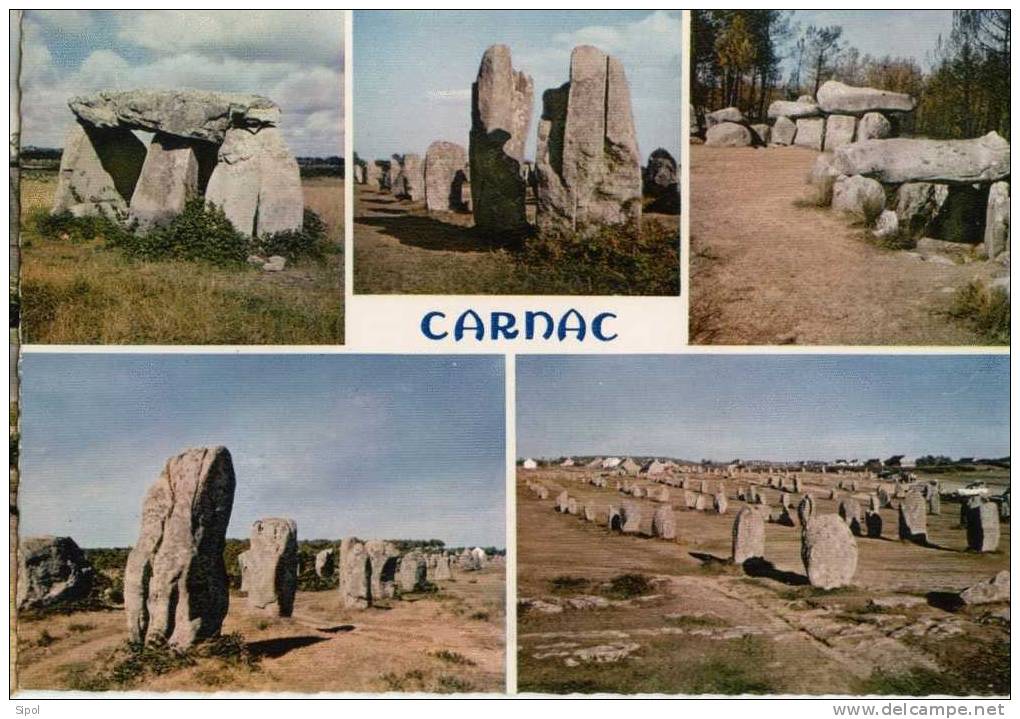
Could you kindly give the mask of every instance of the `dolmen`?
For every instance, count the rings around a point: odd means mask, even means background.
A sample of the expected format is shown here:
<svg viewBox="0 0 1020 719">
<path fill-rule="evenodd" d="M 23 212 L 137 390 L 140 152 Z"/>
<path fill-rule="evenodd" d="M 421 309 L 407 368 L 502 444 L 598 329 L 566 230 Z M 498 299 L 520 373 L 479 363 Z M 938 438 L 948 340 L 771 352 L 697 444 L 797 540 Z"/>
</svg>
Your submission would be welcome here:
<svg viewBox="0 0 1020 719">
<path fill-rule="evenodd" d="M 188 199 L 199 197 L 220 208 L 238 231 L 249 237 L 302 229 L 304 205 L 298 165 L 287 147 L 280 129 L 282 111 L 276 103 L 263 96 L 190 90 L 133 90 L 121 92 L 102 91 L 93 95 L 71 98 L 68 104 L 76 120 L 65 141 L 52 213 L 69 212 L 76 216 L 102 215 L 136 223 L 142 230 L 168 223 L 183 210 Z M 154 133 L 147 148 L 132 131 Z"/>
</svg>

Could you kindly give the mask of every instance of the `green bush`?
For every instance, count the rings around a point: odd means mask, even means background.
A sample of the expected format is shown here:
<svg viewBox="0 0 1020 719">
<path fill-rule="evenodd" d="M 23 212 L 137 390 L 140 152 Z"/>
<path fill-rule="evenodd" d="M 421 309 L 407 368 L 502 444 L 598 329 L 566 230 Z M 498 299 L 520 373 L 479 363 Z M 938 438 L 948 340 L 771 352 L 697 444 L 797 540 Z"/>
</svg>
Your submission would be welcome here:
<svg viewBox="0 0 1020 719">
<path fill-rule="evenodd" d="M 262 256 L 280 255 L 290 260 L 308 258 L 322 261 L 330 248 L 327 239 L 327 227 L 317 213 L 305 207 L 302 230 L 286 231 L 261 236 L 253 242 L 253 252 Z"/>
<path fill-rule="evenodd" d="M 610 598 L 619 599 L 628 599 L 649 594 L 652 590 L 652 583 L 649 577 L 641 574 L 623 574 L 612 578 L 609 583 L 608 587 L 602 593 Z"/>
<path fill-rule="evenodd" d="M 134 227 L 127 227 L 107 238 L 107 244 L 117 247 L 134 256 L 149 260 L 170 259 L 202 261 L 221 266 L 238 265 L 245 262 L 250 250 L 250 243 L 241 233 L 237 231 L 221 209 L 212 204 L 206 204 L 203 198 L 198 197 L 187 200 L 184 210 L 167 225 L 153 228 L 147 232 L 138 232 Z"/>
<path fill-rule="evenodd" d="M 31 223 L 42 237 L 49 239 L 57 239 L 74 242 L 88 241 L 106 233 L 114 223 L 106 218 L 101 216 L 76 217 L 66 210 L 52 215 L 44 209 L 38 209 L 31 215 Z"/>
<path fill-rule="evenodd" d="M 966 322 L 986 338 L 989 343 L 1008 345 L 1010 341 L 1010 299 L 1006 292 L 1001 289 L 987 287 L 978 281 L 973 281 L 955 293 L 951 307 L 948 312 L 951 317 Z"/>
</svg>

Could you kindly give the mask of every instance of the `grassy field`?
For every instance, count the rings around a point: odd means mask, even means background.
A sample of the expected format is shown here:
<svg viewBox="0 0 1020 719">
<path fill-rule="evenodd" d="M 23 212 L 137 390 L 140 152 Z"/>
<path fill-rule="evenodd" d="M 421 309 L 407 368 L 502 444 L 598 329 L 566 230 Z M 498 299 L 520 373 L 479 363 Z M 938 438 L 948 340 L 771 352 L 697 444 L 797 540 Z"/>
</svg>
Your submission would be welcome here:
<svg viewBox="0 0 1020 719">
<path fill-rule="evenodd" d="M 679 295 L 679 217 L 672 215 L 645 213 L 640 238 L 609 230 L 594 238 L 526 238 L 523 248 L 503 246 L 475 233 L 470 213 L 428 213 L 423 202 L 412 202 L 360 185 L 355 185 L 354 272 L 355 293 L 364 294 L 468 294 L 628 295 L 671 296 Z M 529 216 L 533 221 L 534 206 L 528 206 Z"/>
<path fill-rule="evenodd" d="M 751 573 L 729 563 L 734 515 L 745 505 L 735 497 L 737 485 L 748 483 L 746 477 L 727 480 L 728 514 L 684 510 L 681 490 L 670 488 L 678 535 L 674 541 L 650 538 L 651 513 L 657 502 L 623 496 L 612 484 L 604 490 L 583 482 L 587 469 L 518 470 L 518 689 L 551 693 L 648 692 L 695 694 L 967 694 L 1000 695 L 1010 693 L 1009 613 L 1003 604 L 947 610 L 940 598 L 993 576 L 1010 565 L 1010 524 L 1003 524 L 999 551 L 983 555 L 967 552 L 957 504 L 944 501 L 941 514 L 927 517 L 931 547 L 897 541 L 896 509 L 882 509 L 883 529 L 881 538 L 857 538 L 859 557 L 853 586 L 826 592 L 807 585 L 800 553 L 800 527 L 766 524 L 765 564 Z M 620 506 L 625 500 L 642 507 L 641 533 L 632 536 L 613 533 L 605 527 L 608 505 Z M 836 502 L 827 497 L 838 475 L 806 474 L 804 487 L 814 495 L 818 514 L 836 513 Z M 553 511 L 554 498 L 565 489 L 581 503 L 595 503 L 596 522 Z M 527 489 L 527 482 L 546 486 L 550 498 L 543 500 Z M 770 506 L 778 506 L 779 492 L 762 488 Z M 633 478 L 629 481 L 651 486 L 649 480 Z M 856 494 L 861 502 L 870 484 Z"/>
<path fill-rule="evenodd" d="M 140 655 L 126 648 L 127 631 L 124 612 L 119 609 L 80 611 L 19 620 L 18 626 L 17 685 L 20 689 L 103 691 L 153 691 L 394 692 L 501 692 L 504 688 L 505 569 L 494 565 L 477 572 L 454 572 L 454 580 L 441 582 L 437 592 L 408 595 L 366 610 L 340 610 L 337 590 L 298 591 L 292 618 L 268 617 L 249 608 L 243 595 L 233 591 L 221 641 L 198 645 L 184 656 L 153 648 Z"/>
<path fill-rule="evenodd" d="M 332 250 L 324 262 L 302 260 L 275 274 L 249 268 L 222 268 L 199 262 L 138 260 L 105 246 L 102 238 L 79 242 L 46 238 L 35 227 L 35 218 L 49 209 L 56 184 L 56 174 L 35 172 L 24 175 L 21 183 L 22 231 L 21 301 L 23 342 L 34 344 L 338 344 L 343 342 L 343 181 L 331 177 L 303 180 L 306 206 L 319 214 L 327 225 Z"/>
</svg>

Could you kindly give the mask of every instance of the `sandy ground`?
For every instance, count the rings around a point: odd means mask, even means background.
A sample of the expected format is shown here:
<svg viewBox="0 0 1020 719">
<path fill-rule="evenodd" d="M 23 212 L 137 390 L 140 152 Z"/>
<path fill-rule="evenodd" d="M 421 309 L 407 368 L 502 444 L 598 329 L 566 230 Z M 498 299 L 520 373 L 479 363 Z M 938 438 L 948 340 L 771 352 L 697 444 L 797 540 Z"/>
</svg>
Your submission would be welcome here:
<svg viewBox="0 0 1020 719">
<path fill-rule="evenodd" d="M 609 503 L 619 506 L 625 498 L 613 486 L 603 490 L 581 482 L 585 470 L 542 469 L 518 472 L 518 596 L 526 604 L 519 609 L 518 638 L 519 686 L 521 691 L 596 692 L 860 694 L 884 691 L 875 681 L 875 671 L 897 674 L 920 672 L 939 687 L 961 685 L 977 693 L 1006 693 L 1009 685 L 1009 607 L 993 605 L 953 612 L 942 609 L 944 592 L 958 591 L 1009 567 L 1009 525 L 1005 523 L 999 552 L 985 555 L 966 553 L 965 531 L 958 527 L 958 505 L 944 502 L 942 515 L 928 517 L 930 548 L 899 542 L 895 509 L 882 509 L 884 526 L 882 538 L 858 538 L 859 560 L 854 587 L 825 593 L 805 585 L 798 528 L 767 524 L 765 556 L 774 568 L 753 578 L 729 564 L 733 518 L 744 503 L 735 499 L 737 480 L 728 480 L 729 513 L 684 511 L 681 490 L 671 489 L 678 530 L 677 541 L 611 534 L 604 525 Z M 549 614 L 526 606 L 529 598 L 557 604 L 572 593 L 558 590 L 551 580 L 566 576 L 590 580 L 590 586 L 575 593 L 596 595 L 599 584 L 624 573 L 640 573 L 656 579 L 652 595 L 617 601 L 602 609 L 572 609 Z M 595 523 L 553 511 L 555 496 L 563 488 L 582 502 L 594 501 L 599 512 Z M 833 482 L 830 475 L 811 475 L 805 487 L 819 498 Z M 877 610 L 867 604 L 874 597 L 895 597 L 916 605 Z M 598 654 L 619 649 L 627 658 L 599 663 L 583 659 L 594 650 Z M 542 501 L 524 486 L 529 480 L 549 487 L 549 498 Z M 626 497 L 646 509 L 643 529 L 649 530 L 653 501 Z M 836 502 L 818 498 L 815 511 L 834 514 Z M 778 506 L 778 491 L 765 489 L 770 505 Z"/>
<path fill-rule="evenodd" d="M 480 572 L 455 573 L 454 581 L 441 583 L 440 592 L 361 611 L 339 610 L 335 591 L 298 592 L 293 618 L 268 618 L 249 610 L 242 595 L 233 595 L 223 633 L 241 633 L 250 651 L 261 659 L 257 670 L 230 666 L 205 658 L 198 665 L 151 678 L 130 689 L 150 691 L 271 691 L 275 692 L 502 691 L 504 686 L 504 568 L 491 566 Z M 67 676 L 95 665 L 127 639 L 123 611 L 77 613 L 21 623 L 19 630 L 19 686 L 23 689 L 68 689 Z M 43 630 L 56 639 L 44 647 L 38 644 Z"/>
<path fill-rule="evenodd" d="M 714 148 L 697 145 L 691 147 L 691 341 L 700 344 L 923 345 L 982 345 L 982 338 L 944 315 L 954 291 L 974 279 L 1005 271 L 984 262 L 948 266 L 924 261 L 905 252 L 882 249 L 866 241 L 863 228 L 852 226 L 834 212 L 798 202 L 804 193 L 805 179 L 818 153 L 798 147 L 744 148 Z"/>
</svg>

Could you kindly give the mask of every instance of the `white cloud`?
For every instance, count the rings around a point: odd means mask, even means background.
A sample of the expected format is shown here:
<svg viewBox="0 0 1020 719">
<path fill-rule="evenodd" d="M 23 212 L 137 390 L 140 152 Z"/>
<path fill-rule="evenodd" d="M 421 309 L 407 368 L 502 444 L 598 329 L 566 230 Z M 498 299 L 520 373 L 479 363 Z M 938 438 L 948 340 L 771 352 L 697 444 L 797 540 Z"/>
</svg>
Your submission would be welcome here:
<svg viewBox="0 0 1020 719">
<path fill-rule="evenodd" d="M 470 88 L 465 88 L 461 89 L 432 90 L 427 93 L 430 100 L 441 101 L 451 101 L 460 103 L 471 100 L 472 92 Z"/>
</svg>

